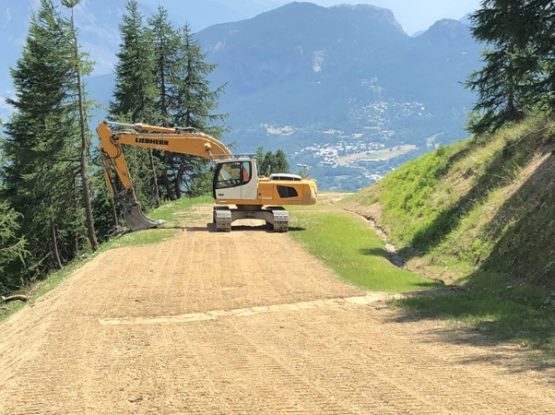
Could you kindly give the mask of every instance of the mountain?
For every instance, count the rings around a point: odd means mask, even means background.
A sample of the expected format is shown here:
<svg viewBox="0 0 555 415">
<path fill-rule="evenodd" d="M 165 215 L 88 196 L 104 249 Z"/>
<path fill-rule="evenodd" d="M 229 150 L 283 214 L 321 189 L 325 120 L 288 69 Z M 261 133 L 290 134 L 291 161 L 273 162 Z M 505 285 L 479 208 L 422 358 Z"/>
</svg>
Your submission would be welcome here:
<svg viewBox="0 0 555 415">
<path fill-rule="evenodd" d="M 83 48 L 88 51 L 96 63 L 95 75 L 104 75 L 112 72 L 119 41 L 118 27 L 125 8 L 126 0 L 83 0 L 76 8 L 76 21 L 80 31 L 80 38 Z M 196 32 L 211 25 L 248 18 L 283 3 L 283 0 L 166 0 L 139 0 L 140 7 L 146 16 L 152 15 L 161 3 L 168 9 L 171 20 L 177 25 L 182 25 L 188 22 Z M 4 39 L 5 44 L 0 49 L 0 96 L 10 95 L 11 89 L 8 68 L 14 66 L 19 55 L 28 29 L 29 19 L 39 3 L 35 0 L 5 0 L 0 3 L 0 38 Z M 2 108 L 2 101 L 0 101 L 0 115 Z"/>
<path fill-rule="evenodd" d="M 464 136 L 465 117 L 475 98 L 461 84 L 470 72 L 480 66 L 480 46 L 473 40 L 466 25 L 454 20 L 439 21 L 422 34 L 412 37 L 405 33 L 390 10 L 367 5 L 323 7 L 314 4 L 295 2 L 247 19 L 210 26 L 196 34 L 207 54 L 207 61 L 219 64 L 212 78 L 214 85 L 227 84 L 220 110 L 231 115 L 227 123 L 231 131 L 222 139 L 235 143 L 236 152 L 254 152 L 259 145 L 268 149 L 285 148 L 291 165 L 308 164 L 312 166 L 311 174 L 319 179 L 322 188 L 356 189 L 367 185 L 403 162 L 442 144 L 450 143 Z M 90 52 L 96 62 L 95 74 L 88 81 L 90 96 L 104 104 L 109 103 L 113 82 L 112 70 L 119 41 L 118 27 L 125 5 L 124 0 L 86 0 L 78 7 L 76 15 L 83 47 Z M 168 1 L 164 2 L 175 24 L 183 24 L 187 18 L 194 17 L 197 27 L 208 21 L 235 20 L 266 7 L 268 3 L 260 0 L 238 0 L 232 8 L 226 0 L 208 0 L 201 2 Z M 8 7 L 0 11 L 0 32 L 10 47 L 0 49 L 0 96 L 8 96 L 12 93 L 7 68 L 14 65 L 27 30 L 27 22 L 32 10 L 30 2 L 11 1 Z M 158 5 L 154 0 L 139 0 L 145 15 L 151 15 Z M 7 117 L 7 107 L 0 98 L 0 117 Z M 95 121 L 104 117 L 100 111 L 95 117 Z"/>
<path fill-rule="evenodd" d="M 407 35 L 389 10 L 371 6 L 338 6 L 326 8 L 309 3 L 292 3 L 248 20 L 212 26 L 196 34 L 207 52 L 208 61 L 219 64 L 213 79 L 215 84 L 227 83 L 226 93 L 222 100 L 221 110 L 230 114 L 231 135 L 240 151 L 252 151 L 260 145 L 285 148 L 293 163 L 313 165 L 313 173 L 324 187 L 350 189 L 362 187 L 406 160 L 429 150 L 435 146 L 452 142 L 463 137 L 466 115 L 474 100 L 474 96 L 461 85 L 469 73 L 480 66 L 480 46 L 473 40 L 466 25 L 455 20 L 441 20 L 417 37 Z"/>
</svg>

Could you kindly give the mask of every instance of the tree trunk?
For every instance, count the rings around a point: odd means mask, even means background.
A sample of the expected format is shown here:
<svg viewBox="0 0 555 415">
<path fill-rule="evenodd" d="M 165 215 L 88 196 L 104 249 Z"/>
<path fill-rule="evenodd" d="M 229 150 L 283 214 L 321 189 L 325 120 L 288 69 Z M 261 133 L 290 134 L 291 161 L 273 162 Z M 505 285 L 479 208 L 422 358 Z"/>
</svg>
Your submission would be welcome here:
<svg viewBox="0 0 555 415">
<path fill-rule="evenodd" d="M 114 225 L 116 229 L 119 227 L 119 222 L 116 207 L 116 202 L 112 194 L 110 198 L 111 211 L 114 222 Z"/>
<path fill-rule="evenodd" d="M 160 207 L 160 196 L 158 184 L 158 179 L 155 167 L 154 160 L 153 152 L 150 148 L 149 151 L 149 156 L 151 168 L 153 176 L 154 187 L 155 195 L 154 194 L 155 198 L 156 207 Z"/>
<path fill-rule="evenodd" d="M 165 187 L 168 199 L 172 200 L 172 201 L 176 199 L 175 195 L 171 187 L 171 183 L 170 179 L 168 175 L 168 170 L 171 165 L 172 153 L 168 152 L 165 152 L 164 157 L 164 164 L 165 168 L 162 174 L 162 180 L 164 187 Z"/>
<path fill-rule="evenodd" d="M 63 269 L 62 261 L 61 260 L 58 245 L 57 238 L 56 227 L 53 221 L 51 222 L 52 242 L 52 247 L 54 260 L 59 269 Z"/>
<path fill-rule="evenodd" d="M 93 251 L 98 250 L 98 243 L 94 226 L 94 222 L 90 195 L 90 191 L 86 168 L 87 164 L 86 153 L 87 149 L 86 128 L 86 117 L 84 105 L 81 73 L 81 69 L 77 39 L 74 23 L 73 8 L 72 9 L 71 23 L 74 46 L 74 54 L 76 75 L 80 128 L 81 143 L 80 154 L 80 174 L 82 185 L 83 197 L 88 238 Z"/>
<path fill-rule="evenodd" d="M 175 180 L 175 189 L 176 199 L 180 199 L 182 197 L 181 186 L 183 180 L 183 176 L 185 172 L 186 166 L 186 161 L 184 157 L 181 157 L 178 171 Z"/>
<path fill-rule="evenodd" d="M 1 299 L 2 303 L 8 303 L 14 301 L 20 301 L 25 302 L 29 300 L 29 297 L 25 295 L 14 295 L 6 297 L 2 296 Z"/>
</svg>

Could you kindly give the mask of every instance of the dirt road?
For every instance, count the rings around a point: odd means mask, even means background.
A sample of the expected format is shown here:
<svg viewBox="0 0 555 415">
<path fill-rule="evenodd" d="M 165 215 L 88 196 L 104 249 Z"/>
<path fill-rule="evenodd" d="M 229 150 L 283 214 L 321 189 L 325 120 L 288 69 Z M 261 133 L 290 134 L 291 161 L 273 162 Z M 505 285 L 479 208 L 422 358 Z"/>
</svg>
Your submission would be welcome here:
<svg viewBox="0 0 555 415">
<path fill-rule="evenodd" d="M 449 324 L 433 321 L 408 321 L 399 313 L 379 302 L 380 295 L 363 292 L 342 282 L 330 271 L 304 252 L 289 236 L 241 228 L 229 234 L 208 233 L 203 221 L 170 240 L 150 246 L 114 249 L 99 256 L 53 291 L 0 326 L 0 414 L 277 414 L 286 413 L 337 414 L 555 414 L 555 389 L 546 376 L 511 364 L 517 353 L 510 347 L 492 346 Z"/>
</svg>

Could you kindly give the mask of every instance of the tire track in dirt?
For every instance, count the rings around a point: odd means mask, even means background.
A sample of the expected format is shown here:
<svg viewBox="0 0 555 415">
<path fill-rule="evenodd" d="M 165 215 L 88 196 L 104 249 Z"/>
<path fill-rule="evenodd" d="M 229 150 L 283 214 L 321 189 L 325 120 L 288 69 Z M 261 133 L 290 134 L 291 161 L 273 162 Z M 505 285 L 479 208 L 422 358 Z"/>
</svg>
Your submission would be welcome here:
<svg viewBox="0 0 555 415">
<path fill-rule="evenodd" d="M 405 321 L 401 312 L 384 307 L 373 295 L 344 283 L 285 235 L 241 227 L 229 234 L 209 233 L 199 224 L 171 239 L 155 245 L 115 249 L 98 256 L 49 294 L 3 323 L 0 345 L 0 414 L 244 414 L 509 414 L 555 414 L 555 391 L 548 375 L 527 370 L 515 346 L 491 346 L 463 328 L 432 320 Z"/>
</svg>

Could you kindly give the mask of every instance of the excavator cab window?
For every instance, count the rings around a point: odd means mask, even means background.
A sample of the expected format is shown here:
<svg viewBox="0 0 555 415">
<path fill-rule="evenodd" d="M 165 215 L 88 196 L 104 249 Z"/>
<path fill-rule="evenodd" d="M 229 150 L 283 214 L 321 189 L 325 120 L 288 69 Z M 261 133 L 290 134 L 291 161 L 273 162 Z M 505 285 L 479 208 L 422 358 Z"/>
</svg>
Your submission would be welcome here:
<svg viewBox="0 0 555 415">
<path fill-rule="evenodd" d="M 223 189 L 242 185 L 248 183 L 251 178 L 251 161 L 232 161 L 230 162 L 219 163 L 216 168 L 215 174 L 214 187 L 216 189 Z"/>
</svg>

